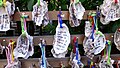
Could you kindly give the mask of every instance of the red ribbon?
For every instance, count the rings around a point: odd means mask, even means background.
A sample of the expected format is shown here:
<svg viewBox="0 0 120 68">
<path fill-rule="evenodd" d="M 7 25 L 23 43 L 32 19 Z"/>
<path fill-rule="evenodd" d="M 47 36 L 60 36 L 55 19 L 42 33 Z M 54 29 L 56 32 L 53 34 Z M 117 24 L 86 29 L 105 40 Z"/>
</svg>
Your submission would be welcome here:
<svg viewBox="0 0 120 68">
<path fill-rule="evenodd" d="M 118 28 L 119 33 L 120 32 L 120 28 Z"/>
<path fill-rule="evenodd" d="M 76 53 L 76 48 L 75 44 L 73 44 L 73 53 Z M 77 41 L 77 39 L 78 38 L 74 37 L 73 42 L 74 43 Z"/>
<path fill-rule="evenodd" d="M 116 4 L 117 2 L 118 4 L 118 0 L 114 0 Z"/>
</svg>

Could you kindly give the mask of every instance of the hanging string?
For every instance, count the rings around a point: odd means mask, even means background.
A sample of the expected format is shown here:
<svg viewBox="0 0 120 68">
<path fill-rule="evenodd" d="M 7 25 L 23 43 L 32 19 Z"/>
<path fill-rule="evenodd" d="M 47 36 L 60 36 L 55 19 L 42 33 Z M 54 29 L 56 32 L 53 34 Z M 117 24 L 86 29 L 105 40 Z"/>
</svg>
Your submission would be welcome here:
<svg viewBox="0 0 120 68">
<path fill-rule="evenodd" d="M 76 37 L 74 37 L 73 44 L 74 42 L 73 47 L 73 53 L 76 53 L 76 47 L 75 43 L 76 41 Z"/>
<path fill-rule="evenodd" d="M 78 1 L 80 0 L 76 0 L 76 3 L 80 2 Z"/>
<path fill-rule="evenodd" d="M 45 65 L 47 65 L 46 62 L 45 58 L 46 60 L 45 55 L 45 46 L 44 42 L 43 44 L 44 40 L 41 40 L 41 45 L 40 46 L 42 54 L 42 66 L 44 66 L 44 68 L 48 67 Z"/>
<path fill-rule="evenodd" d="M 6 7 L 6 0 L 3 0 L 3 6 Z"/>
<path fill-rule="evenodd" d="M 25 15 L 23 21 L 24 19 L 24 30 L 27 31 L 26 24 L 26 20 Z"/>
<path fill-rule="evenodd" d="M 60 66 L 60 68 L 65 68 L 65 66 L 61 61 Z"/>
<path fill-rule="evenodd" d="M 92 33 L 91 37 L 92 41 L 94 41 L 94 37 L 93 36 L 94 34 L 94 29 L 95 31 L 94 27 L 95 28 L 94 24 L 94 20 L 92 16 L 91 15 L 92 19 Z"/>
<path fill-rule="evenodd" d="M 22 33 L 23 35 L 25 30 L 24 29 L 24 21 L 22 16 L 21 19 L 21 23 Z"/>
<path fill-rule="evenodd" d="M 12 44 L 12 60 L 14 63 L 14 53 L 13 55 L 14 45 L 15 41 L 12 41 L 11 46 Z"/>
<path fill-rule="evenodd" d="M 77 64 L 80 64 L 81 63 L 79 59 L 79 54 L 78 50 L 79 52 L 78 47 L 78 38 L 76 38 L 75 47 L 76 45 L 76 60 L 78 61 Z"/>
<path fill-rule="evenodd" d="M 104 53 L 104 57 L 106 57 L 106 52 L 107 48 L 105 46 Z"/>
<path fill-rule="evenodd" d="M 38 5 L 40 5 L 40 0 L 37 0 Z"/>
<path fill-rule="evenodd" d="M 115 3 L 118 3 L 118 0 L 114 0 Z"/>
<path fill-rule="evenodd" d="M 0 7 L 4 6 L 3 5 L 3 1 L 1 0 L 0 1 Z"/>
<path fill-rule="evenodd" d="M 8 47 L 7 46 L 5 50 L 6 54 L 8 66 L 10 64 L 10 60 L 9 57 L 10 59 L 9 52 L 10 52 Z"/>
<path fill-rule="evenodd" d="M 63 25 L 62 16 L 61 18 L 62 12 L 61 11 L 61 7 L 59 7 L 59 11 L 58 18 L 59 23 L 58 24 L 60 23 L 60 28 L 63 28 L 62 23 Z"/>
<path fill-rule="evenodd" d="M 22 34 L 24 34 L 25 30 L 27 32 L 26 22 L 26 18 L 29 16 L 25 15 L 25 13 L 22 13 L 20 20 L 21 18 L 21 22 Z"/>
<path fill-rule="evenodd" d="M 110 64 L 110 59 L 111 47 L 111 41 L 108 40 L 108 59 L 107 63 Z"/>
<path fill-rule="evenodd" d="M 92 61 L 91 60 L 90 68 L 94 68 L 94 65 Z"/>
</svg>

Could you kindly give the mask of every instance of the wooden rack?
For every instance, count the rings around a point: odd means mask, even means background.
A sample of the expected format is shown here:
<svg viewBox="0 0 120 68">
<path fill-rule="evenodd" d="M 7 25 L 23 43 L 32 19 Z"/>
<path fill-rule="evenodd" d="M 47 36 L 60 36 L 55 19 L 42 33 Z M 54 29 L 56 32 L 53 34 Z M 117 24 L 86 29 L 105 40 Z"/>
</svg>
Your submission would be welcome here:
<svg viewBox="0 0 120 68">
<path fill-rule="evenodd" d="M 59 59 L 57 58 L 53 58 L 54 57 L 50 58 L 47 58 L 49 63 L 51 63 L 49 64 L 55 68 L 59 68 L 60 66 L 60 62 L 63 62 L 64 65 L 68 67 L 69 66 L 68 62 L 69 64 L 69 59 L 68 57 Z M 54 36 L 52 35 L 49 35 L 45 36 L 33 36 L 33 40 L 34 46 L 37 46 L 40 42 L 40 38 L 44 39 L 46 40 L 46 44 L 49 45 L 53 45 Z M 23 59 L 19 60 L 22 62 L 22 68 L 29 68 L 30 65 L 35 64 L 37 67 L 35 68 L 38 68 L 38 61 L 39 61 L 38 58 L 32 58 L 34 59 L 29 59 L 25 60 Z M 15 37 L 0 37 L 0 40 L 1 44 L 6 45 L 8 44 L 10 40 L 17 41 L 18 36 L 13 36 Z M 50 20 L 57 20 L 57 15 L 59 11 L 50 11 L 48 12 Z M 83 43 L 84 38 L 84 34 L 79 34 L 81 35 L 71 35 L 71 42 L 74 36 L 77 36 L 78 38 L 78 43 L 81 44 Z M 105 34 L 106 38 L 111 41 L 113 42 L 114 33 L 109 33 Z M 63 20 L 69 20 L 69 12 L 67 11 L 62 11 L 62 13 L 63 13 L 65 17 L 64 16 Z M 13 20 L 16 21 L 20 21 L 20 17 L 18 12 L 15 12 L 14 17 L 13 15 Z M 4 68 L 2 67 L 7 64 L 6 61 L 6 59 L 2 59 L 1 61 L 0 59 L 0 68 Z M 23 12 L 29 16 L 30 17 L 26 20 L 28 21 L 32 21 L 32 12 Z M 86 66 L 87 63 L 87 59 L 89 59 L 85 56 L 83 56 L 82 55 L 81 60 Z M 83 17 L 83 20 L 86 20 L 87 18 L 87 14 L 88 16 L 89 11 L 96 11 L 94 10 L 86 10 L 86 11 Z M 116 55 L 111 55 L 112 59 L 117 60 L 118 60 L 119 57 L 120 59 L 120 55 L 118 54 Z M 100 55 L 96 56 L 94 56 L 96 57 L 92 60 L 97 63 L 101 57 Z M 51 40 L 48 40 L 49 39 Z"/>
<path fill-rule="evenodd" d="M 58 15 L 59 11 L 49 11 L 48 13 L 50 21 L 51 20 L 58 20 L 57 17 L 57 13 Z M 64 14 L 64 18 L 63 16 L 62 20 L 69 20 L 69 11 L 62 11 L 62 14 Z M 27 12 L 29 11 L 26 12 L 25 10 L 24 12 L 20 12 L 20 14 L 23 13 L 24 13 L 30 17 L 28 19 L 27 17 L 27 21 L 32 21 L 32 12 Z M 15 13 L 13 17 L 13 20 L 16 21 L 20 21 L 20 20 L 19 12 L 16 12 Z M 91 11 L 96 11 L 94 10 L 86 10 L 84 16 L 83 15 L 83 20 L 86 20 L 88 16 L 88 13 Z"/>
<path fill-rule="evenodd" d="M 40 42 L 40 38 L 44 39 L 45 41 L 46 39 L 46 45 L 53 45 L 54 36 L 52 35 L 48 35 L 50 36 L 33 36 L 33 42 L 34 44 L 32 45 L 36 45 L 35 46 L 39 44 Z M 3 45 L 7 45 L 8 44 L 10 40 L 16 41 L 17 43 L 17 40 L 18 36 L 13 36 L 15 37 L 0 37 L 0 41 Z M 71 42 L 75 36 L 78 37 L 78 44 L 82 44 L 84 39 L 84 35 L 82 34 L 78 35 L 71 35 Z M 113 42 L 113 33 L 108 33 L 110 34 L 105 34 L 106 38 L 111 41 Z M 49 39 L 51 40 L 48 40 Z"/>
<path fill-rule="evenodd" d="M 60 68 L 60 64 L 61 62 L 66 66 L 64 67 L 69 67 L 70 68 L 69 62 L 70 58 L 69 57 L 63 58 L 55 58 L 49 57 L 51 58 L 47 58 L 47 60 L 52 67 L 55 68 Z M 34 68 L 39 68 L 38 64 L 39 60 L 39 58 L 33 58 L 29 59 L 20 59 L 21 65 L 22 63 L 22 68 L 29 68 L 29 66 L 32 66 L 30 65 L 35 64 L 36 67 Z M 86 66 L 89 59 L 85 56 L 81 56 L 81 62 L 84 63 L 85 67 Z M 92 61 L 97 64 L 98 64 L 101 58 L 100 54 L 99 56 L 98 54 L 97 57 L 96 55 Z M 115 55 L 111 55 L 111 59 L 116 60 L 120 63 L 120 59 L 116 59 L 120 57 L 119 54 L 113 54 Z M 7 63 L 6 59 L 2 59 L 1 61 L 0 59 L 0 68 L 3 68 Z M 114 62 L 114 64 L 115 64 L 115 63 Z"/>
</svg>

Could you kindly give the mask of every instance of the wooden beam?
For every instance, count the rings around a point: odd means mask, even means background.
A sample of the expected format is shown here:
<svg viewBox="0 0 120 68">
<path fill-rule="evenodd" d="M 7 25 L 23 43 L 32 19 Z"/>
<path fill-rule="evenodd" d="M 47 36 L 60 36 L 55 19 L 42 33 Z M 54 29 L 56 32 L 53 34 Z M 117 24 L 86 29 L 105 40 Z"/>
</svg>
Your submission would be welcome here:
<svg viewBox="0 0 120 68">
<path fill-rule="evenodd" d="M 53 45 L 54 35 L 50 35 L 48 36 L 33 36 L 33 41 L 34 45 L 38 45 L 40 42 L 40 38 L 45 39 L 46 40 L 46 44 L 49 45 Z M 8 44 L 10 40 L 17 41 L 18 36 L 14 36 L 16 37 L 0 37 L 0 41 L 2 45 L 8 45 Z M 81 35 L 71 35 L 71 42 L 75 36 L 78 37 L 78 43 L 81 44 L 83 43 L 84 38 L 84 34 L 79 34 Z M 113 33 L 108 33 L 110 34 L 105 34 L 106 38 L 111 41 L 113 42 Z"/>
<path fill-rule="evenodd" d="M 69 57 L 63 58 L 57 58 L 49 57 L 51 58 L 47 58 L 47 59 L 49 63 L 53 68 L 57 68 L 60 67 L 60 63 L 62 62 L 65 66 L 65 67 L 69 67 L 70 66 L 69 63 L 70 58 Z M 30 65 L 35 64 L 36 68 L 39 68 L 38 64 L 39 60 L 39 58 L 30 58 L 28 59 L 20 59 L 20 61 L 22 64 L 22 68 L 29 68 Z M 90 58 L 88 58 L 85 56 L 81 56 L 81 62 L 86 66 L 89 59 Z M 120 55 L 118 54 L 112 54 L 111 57 L 111 59 L 116 61 L 120 61 L 119 59 Z M 94 57 L 92 61 L 93 61 L 93 62 L 98 64 L 101 58 L 101 57 L 102 56 L 98 55 Z M 0 64 L 0 68 L 3 68 L 7 63 L 6 59 L 1 59 L 0 62 L 1 66 Z"/>
<path fill-rule="evenodd" d="M 13 16 L 13 20 L 16 21 L 20 21 L 20 14 L 24 13 L 30 17 L 26 19 L 28 20 L 26 21 L 32 21 L 32 12 L 26 11 L 22 12 L 21 11 L 19 15 L 19 12 L 15 12 L 15 14 Z M 57 18 L 57 14 L 58 16 L 59 11 L 49 11 L 48 13 L 50 21 L 51 20 L 59 20 Z M 69 11 L 62 11 L 63 15 L 64 15 L 63 20 L 69 20 Z M 86 20 L 87 18 L 87 16 L 90 11 L 96 11 L 94 10 L 86 10 L 86 11 L 83 17 L 83 20 Z"/>
</svg>

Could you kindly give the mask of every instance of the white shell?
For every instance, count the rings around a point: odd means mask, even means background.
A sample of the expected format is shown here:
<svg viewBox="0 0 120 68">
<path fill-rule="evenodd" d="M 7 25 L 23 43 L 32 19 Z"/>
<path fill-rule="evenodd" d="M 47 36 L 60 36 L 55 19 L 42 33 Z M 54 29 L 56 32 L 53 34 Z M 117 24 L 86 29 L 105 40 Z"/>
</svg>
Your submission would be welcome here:
<svg viewBox="0 0 120 68">
<path fill-rule="evenodd" d="M 114 1 L 112 0 L 104 0 L 103 4 L 100 6 L 101 14 L 102 15 L 105 17 L 103 17 L 101 16 L 100 19 L 101 23 L 105 25 L 108 24 L 109 24 L 110 21 L 115 21 L 119 19 L 120 17 L 120 2 L 118 0 L 118 3 L 114 3 Z"/>
<path fill-rule="evenodd" d="M 71 27 L 76 27 L 80 25 L 80 20 L 82 20 L 85 10 L 86 9 L 82 6 L 81 2 L 76 3 L 72 2 L 74 3 L 71 3 L 69 8 L 70 18 L 70 23 Z"/>
<path fill-rule="evenodd" d="M 56 29 L 56 33 L 54 37 L 54 39 L 53 48 L 56 54 L 59 54 L 64 52 L 68 50 L 67 49 L 70 43 L 70 35 L 68 27 L 67 28 L 66 24 L 62 23 L 64 24 L 62 24 L 63 28 L 60 28 L 60 24 L 59 23 Z"/>
<path fill-rule="evenodd" d="M 34 38 L 29 35 L 27 34 L 29 33 L 25 32 L 25 36 L 22 35 L 22 34 L 18 37 L 17 41 L 17 45 L 13 52 L 13 53 L 15 57 L 15 58 L 22 57 L 22 58 L 27 59 L 28 57 L 33 55 L 34 51 L 32 44 L 33 42 L 32 41 L 33 39 Z M 29 52 L 29 47 L 31 47 L 31 50 Z M 26 38 L 26 39 L 25 40 L 25 38 Z"/>
<path fill-rule="evenodd" d="M 48 12 L 47 3 L 45 1 L 41 1 L 39 6 L 37 2 L 33 7 L 32 15 L 32 19 L 36 24 L 36 25 L 40 26 L 43 22 L 44 27 L 45 26 L 49 23 Z"/>
<path fill-rule="evenodd" d="M 88 57 L 92 59 L 94 55 L 96 55 L 100 53 L 105 47 L 106 41 L 105 36 L 103 35 L 95 34 L 94 32 L 93 37 L 94 37 L 94 41 L 93 42 L 91 38 L 90 38 L 92 34 L 87 38 L 86 36 L 83 42 L 83 44 L 84 50 L 87 56 Z M 100 32 L 100 31 L 99 30 L 99 32 Z M 101 32 L 101 34 L 102 34 L 102 33 Z"/>
<path fill-rule="evenodd" d="M 118 50 L 120 51 L 120 33 L 117 29 L 114 35 L 114 42 Z"/>
</svg>

